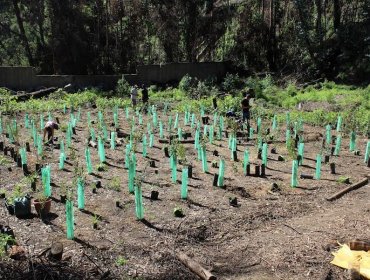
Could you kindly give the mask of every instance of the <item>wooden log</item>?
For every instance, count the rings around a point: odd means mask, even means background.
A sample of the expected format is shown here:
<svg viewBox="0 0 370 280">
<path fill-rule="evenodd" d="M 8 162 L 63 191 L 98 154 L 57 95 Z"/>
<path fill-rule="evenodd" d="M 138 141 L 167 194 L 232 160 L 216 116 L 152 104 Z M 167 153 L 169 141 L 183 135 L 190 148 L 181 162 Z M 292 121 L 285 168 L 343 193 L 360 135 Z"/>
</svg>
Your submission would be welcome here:
<svg viewBox="0 0 370 280">
<path fill-rule="evenodd" d="M 189 139 L 185 140 L 182 140 L 178 141 L 179 143 L 184 144 L 192 144 L 196 141 L 193 139 Z M 170 143 L 171 142 L 167 139 L 159 139 L 159 143 L 166 144 Z"/>
<path fill-rule="evenodd" d="M 365 178 L 360 181 L 342 190 L 327 198 L 328 201 L 332 201 L 337 199 L 341 197 L 345 194 L 353 190 L 355 190 L 364 186 L 368 184 L 369 181 L 368 178 Z"/>
<path fill-rule="evenodd" d="M 48 95 L 51 93 L 56 91 L 58 89 L 55 87 L 50 87 L 48 88 L 42 89 L 34 92 L 22 94 L 17 95 L 18 99 L 18 100 L 23 101 L 30 99 L 31 97 L 34 98 L 40 98 Z"/>
<path fill-rule="evenodd" d="M 207 280 L 215 280 L 218 278 L 209 271 L 207 270 L 203 267 L 197 262 L 185 254 L 181 252 L 180 252 L 176 254 L 176 256 L 180 261 L 182 263 L 194 273 L 202 279 Z"/>
</svg>

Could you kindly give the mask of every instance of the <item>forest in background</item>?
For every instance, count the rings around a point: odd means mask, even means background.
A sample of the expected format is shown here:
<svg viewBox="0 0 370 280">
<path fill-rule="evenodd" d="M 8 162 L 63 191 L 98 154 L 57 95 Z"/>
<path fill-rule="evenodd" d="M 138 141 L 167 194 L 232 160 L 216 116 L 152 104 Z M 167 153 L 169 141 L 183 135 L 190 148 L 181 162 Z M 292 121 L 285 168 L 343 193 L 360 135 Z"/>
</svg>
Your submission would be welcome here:
<svg viewBox="0 0 370 280">
<path fill-rule="evenodd" d="M 282 76 L 292 75 L 301 80 L 324 78 L 343 82 L 366 83 L 370 80 L 370 0 L 191 0 L 62 0 L 0 0 L 0 65 L 33 66 L 42 74 L 105 74 L 134 72 L 137 65 L 174 62 L 230 61 L 239 69 L 255 72 L 270 72 Z"/>
</svg>

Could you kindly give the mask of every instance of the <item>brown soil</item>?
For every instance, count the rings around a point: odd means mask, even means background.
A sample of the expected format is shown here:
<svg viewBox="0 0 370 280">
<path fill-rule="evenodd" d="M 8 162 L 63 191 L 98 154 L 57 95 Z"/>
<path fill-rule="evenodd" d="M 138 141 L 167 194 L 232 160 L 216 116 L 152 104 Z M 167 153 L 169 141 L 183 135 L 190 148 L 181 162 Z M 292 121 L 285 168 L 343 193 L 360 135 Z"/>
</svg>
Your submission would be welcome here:
<svg viewBox="0 0 370 280">
<path fill-rule="evenodd" d="M 284 145 L 285 133 L 281 132 L 280 143 L 269 145 L 269 149 L 276 147 L 278 154 L 270 154 L 265 178 L 243 177 L 242 160 L 245 148 L 250 149 L 253 174 L 253 164 L 259 164 L 254 140 L 247 142 L 243 138 L 238 146 L 238 162 L 233 162 L 226 138 L 222 141 L 215 141 L 214 145 L 207 144 L 209 173 L 203 173 L 192 144 L 186 144 L 188 160 L 193 164 L 193 178 L 189 180 L 189 198 L 186 202 L 180 199 L 180 183 L 172 184 L 169 160 L 164 154 L 156 132 L 155 147 L 148 149 L 148 158 L 156 160 L 156 168 L 146 167 L 143 189 L 145 213 L 145 222 L 136 221 L 134 196 L 128 193 L 128 172 L 124 167 L 124 145 L 113 151 L 106 148 L 108 171 L 86 176 L 86 211 L 75 210 L 75 241 L 66 240 L 65 205 L 59 202 L 59 194 L 62 183 L 72 184 L 73 168 L 71 160 L 66 165 L 66 170 L 58 171 L 59 150 L 48 153 L 44 163 L 51 164 L 53 201 L 49 221 L 43 222 L 36 216 L 31 219 L 19 219 L 8 214 L 4 206 L 0 208 L 0 224 L 7 224 L 14 230 L 17 242 L 25 248 L 33 267 L 27 262 L 7 260 L 0 265 L 0 271 L 5 279 L 33 279 L 33 272 L 59 279 L 100 279 L 105 272 L 106 279 L 126 279 L 137 277 L 141 279 L 198 279 L 176 259 L 175 252 L 181 251 L 192 256 L 221 279 L 349 279 L 345 271 L 330 264 L 332 257 L 331 252 L 337 248 L 336 241 L 343 242 L 357 238 L 368 238 L 370 231 L 368 215 L 370 211 L 368 200 L 370 189 L 366 187 L 356 190 L 333 202 L 328 202 L 325 198 L 347 186 L 336 181 L 342 176 L 349 176 L 354 184 L 370 172 L 362 160 L 367 139 L 359 139 L 357 144 L 362 156 L 356 156 L 349 152 L 349 139 L 343 139 L 340 157 L 331 157 L 330 161 L 336 163 L 337 174 L 331 176 L 329 164 L 323 164 L 321 181 L 300 179 L 298 188 L 290 188 L 291 160 Z M 321 140 L 305 143 L 305 157 L 298 173 L 315 174 L 315 158 L 320 148 Z M 84 149 L 87 136 L 86 117 L 83 113 L 82 119 L 77 125 L 77 134 L 72 141 L 80 162 L 84 166 Z M 218 173 L 218 168 L 211 168 L 211 162 L 219 159 L 211 154 L 216 149 L 226 160 L 225 189 L 212 187 L 214 173 Z M 10 173 L 5 166 L 0 166 L 0 187 L 9 190 L 23 177 L 23 171 L 14 164 Z M 56 240 L 64 243 L 65 251 L 62 263 L 54 264 L 39 255 Z M 141 154 L 141 145 L 138 145 L 138 175 L 142 175 L 148 162 Z M 121 182 L 121 192 L 109 189 L 110 182 L 116 176 Z M 36 150 L 32 147 L 28 156 L 29 168 L 34 171 Z M 176 206 L 183 207 L 185 218 L 175 218 L 172 211 Z M 94 195 L 90 187 L 96 179 L 102 180 L 102 187 Z M 120 111 L 120 126 L 125 132 L 129 132 L 124 113 Z M 306 133 L 312 134 L 323 133 L 325 129 L 305 126 Z M 158 190 L 160 200 L 154 202 L 149 199 L 151 190 Z M 94 214 L 101 216 L 97 231 L 93 229 L 92 222 Z M 229 199 L 232 195 L 238 198 L 239 207 L 229 206 Z M 29 132 L 22 128 L 21 142 L 30 141 Z M 99 163 L 97 150 L 91 148 L 94 167 Z M 112 123 L 112 112 L 105 112 L 106 124 Z M 123 266 L 115 264 L 120 255 L 127 261 Z M 280 191 L 270 191 L 273 182 L 278 184 Z M 68 117 L 56 112 L 61 121 L 65 123 Z M 278 155 L 283 155 L 287 160 L 283 162 L 277 161 Z M 9 146 L 8 140 L 2 134 L 0 139 Z M 95 121 L 98 113 L 90 108 Z M 115 207 L 115 201 L 120 201 L 122 208 Z M 23 115 L 18 115 L 19 123 L 23 123 Z M 180 164 L 177 178 L 181 179 Z M 58 131 L 56 136 L 65 135 Z"/>
</svg>

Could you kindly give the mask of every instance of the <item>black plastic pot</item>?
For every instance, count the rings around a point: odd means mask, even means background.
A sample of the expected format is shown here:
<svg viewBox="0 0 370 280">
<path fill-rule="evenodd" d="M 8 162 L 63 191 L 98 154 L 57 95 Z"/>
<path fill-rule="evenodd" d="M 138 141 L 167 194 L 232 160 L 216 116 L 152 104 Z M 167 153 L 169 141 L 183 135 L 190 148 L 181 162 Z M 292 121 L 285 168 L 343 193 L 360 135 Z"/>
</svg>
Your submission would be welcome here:
<svg viewBox="0 0 370 280">
<path fill-rule="evenodd" d="M 169 158 L 170 157 L 169 152 L 169 151 L 168 147 L 164 147 L 164 149 L 165 157 Z"/>
<path fill-rule="evenodd" d="M 246 167 L 246 176 L 250 176 L 250 165 L 249 163 Z"/>
<path fill-rule="evenodd" d="M 214 150 L 213 153 L 214 156 L 218 156 L 219 154 L 217 150 Z"/>
<path fill-rule="evenodd" d="M 217 187 L 217 184 L 219 176 L 218 174 L 214 174 L 213 185 L 215 187 Z"/>
<path fill-rule="evenodd" d="M 155 161 L 153 160 L 152 159 L 149 163 L 150 167 L 156 168 L 155 167 Z"/>
<path fill-rule="evenodd" d="M 261 166 L 257 165 L 255 167 L 255 175 L 256 177 L 260 177 L 260 167 Z"/>
<path fill-rule="evenodd" d="M 301 174 L 300 177 L 302 179 L 312 179 L 315 177 L 313 175 L 303 174 Z"/>
<path fill-rule="evenodd" d="M 272 148 L 271 150 L 271 154 L 276 154 L 277 152 L 276 153 L 276 148 Z"/>
<path fill-rule="evenodd" d="M 258 159 L 262 159 L 262 149 L 259 149 L 258 152 Z"/>
<path fill-rule="evenodd" d="M 4 149 L 4 142 L 1 141 L 0 144 L 0 151 L 3 151 Z"/>
<path fill-rule="evenodd" d="M 18 154 L 16 158 L 17 166 L 18 167 L 22 167 L 22 162 L 20 154 L 19 156 Z"/>
<path fill-rule="evenodd" d="M 335 163 L 330 163 L 330 173 L 332 174 L 336 174 L 335 167 Z"/>
<path fill-rule="evenodd" d="M 330 158 L 330 156 L 329 155 L 325 155 L 324 159 L 324 163 L 328 163 Z"/>
<path fill-rule="evenodd" d="M 120 203 L 120 201 L 116 201 L 115 204 L 117 208 L 121 208 Z"/>
<path fill-rule="evenodd" d="M 32 151 L 30 150 L 30 146 L 29 142 L 26 142 L 26 151 L 28 152 Z"/>
<path fill-rule="evenodd" d="M 234 198 L 229 198 L 229 202 L 230 206 L 236 207 L 237 205 L 238 207 L 237 197 L 232 197 Z"/>
<path fill-rule="evenodd" d="M 155 190 L 151 191 L 151 200 L 158 200 L 159 194 L 159 192 L 157 191 L 153 191 Z"/>
<path fill-rule="evenodd" d="M 265 177 L 266 173 L 265 172 L 266 169 L 265 164 L 262 164 L 261 167 L 261 177 Z"/>
<path fill-rule="evenodd" d="M 14 205 L 10 204 L 8 204 L 7 200 L 5 203 L 5 207 L 7 208 L 8 212 L 10 215 L 14 215 Z"/>
<path fill-rule="evenodd" d="M 202 117 L 202 122 L 204 125 L 208 125 L 209 121 L 210 118 L 206 116 L 207 117 Z"/>
<path fill-rule="evenodd" d="M 192 166 L 190 165 L 188 165 L 188 178 L 192 178 Z"/>
<path fill-rule="evenodd" d="M 61 203 L 65 204 L 66 202 L 66 195 L 60 195 L 60 199 Z"/>
<path fill-rule="evenodd" d="M 30 215 L 31 213 L 31 199 L 27 196 L 20 198 L 16 198 L 14 204 L 14 214 L 18 217 L 26 217 Z"/>
<path fill-rule="evenodd" d="M 31 182 L 31 187 L 32 191 L 36 191 L 36 180 L 35 180 Z"/>
</svg>

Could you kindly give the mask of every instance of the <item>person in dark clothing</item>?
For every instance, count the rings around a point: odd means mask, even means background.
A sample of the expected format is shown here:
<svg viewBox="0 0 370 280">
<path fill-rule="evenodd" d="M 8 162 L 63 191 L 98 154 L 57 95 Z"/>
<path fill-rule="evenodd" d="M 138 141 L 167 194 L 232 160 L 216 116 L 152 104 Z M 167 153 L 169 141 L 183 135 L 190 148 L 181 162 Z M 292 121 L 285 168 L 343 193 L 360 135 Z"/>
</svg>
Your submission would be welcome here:
<svg viewBox="0 0 370 280">
<path fill-rule="evenodd" d="M 244 96 L 241 102 L 242 110 L 242 116 L 243 122 L 247 121 L 247 126 L 249 130 L 250 124 L 250 104 L 251 94 L 251 90 L 249 90 L 242 95 Z"/>
<path fill-rule="evenodd" d="M 143 110 L 146 114 L 148 107 L 147 109 L 148 105 L 148 101 L 149 99 L 148 90 L 147 88 L 143 83 L 142 88 L 142 98 L 143 106 Z"/>
</svg>

